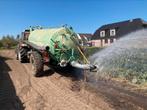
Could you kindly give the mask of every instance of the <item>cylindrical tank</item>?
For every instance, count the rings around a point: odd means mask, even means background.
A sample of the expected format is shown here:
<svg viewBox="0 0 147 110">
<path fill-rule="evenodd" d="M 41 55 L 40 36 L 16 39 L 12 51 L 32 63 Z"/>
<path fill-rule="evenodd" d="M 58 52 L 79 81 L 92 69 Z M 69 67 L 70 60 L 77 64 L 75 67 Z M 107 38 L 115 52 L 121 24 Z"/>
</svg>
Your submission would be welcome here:
<svg viewBox="0 0 147 110">
<path fill-rule="evenodd" d="M 52 58 L 58 62 L 61 63 L 67 62 L 68 63 L 74 61 L 78 62 L 82 62 L 83 64 L 83 57 L 81 53 L 80 46 L 78 41 L 78 37 L 76 33 L 71 29 L 66 27 L 62 27 L 58 28 L 42 29 L 37 29 L 33 31 L 31 31 L 29 37 L 28 36 L 28 41 L 38 46 L 43 47 L 49 46 L 49 53 L 50 53 Z"/>
</svg>

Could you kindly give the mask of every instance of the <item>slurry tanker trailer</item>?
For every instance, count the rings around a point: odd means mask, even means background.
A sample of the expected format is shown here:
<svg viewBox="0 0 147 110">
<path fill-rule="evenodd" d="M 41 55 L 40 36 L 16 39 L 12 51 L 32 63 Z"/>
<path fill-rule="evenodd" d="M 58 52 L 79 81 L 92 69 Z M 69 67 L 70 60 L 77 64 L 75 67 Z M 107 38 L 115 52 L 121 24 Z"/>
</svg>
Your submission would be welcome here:
<svg viewBox="0 0 147 110">
<path fill-rule="evenodd" d="M 90 64 L 85 55 L 79 42 L 79 36 L 75 33 L 71 27 L 64 26 L 62 27 L 54 28 L 50 28 L 44 29 L 40 27 L 31 27 L 23 32 L 22 33 L 21 38 L 18 45 L 17 44 L 16 54 L 17 58 L 21 63 L 29 61 L 31 64 L 32 62 L 33 75 L 35 76 L 39 76 L 43 74 L 43 71 L 44 65 L 52 65 L 56 66 L 65 67 L 68 65 L 70 65 L 74 67 L 83 69 L 87 69 L 91 70 L 96 68 L 96 66 Z"/>
</svg>

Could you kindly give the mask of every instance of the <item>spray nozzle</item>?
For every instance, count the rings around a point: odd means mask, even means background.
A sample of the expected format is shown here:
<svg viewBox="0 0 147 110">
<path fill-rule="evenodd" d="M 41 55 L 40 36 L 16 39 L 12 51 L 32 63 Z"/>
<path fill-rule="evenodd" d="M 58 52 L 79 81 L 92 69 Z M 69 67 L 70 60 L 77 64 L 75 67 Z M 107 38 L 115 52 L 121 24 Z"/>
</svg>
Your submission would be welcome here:
<svg viewBox="0 0 147 110">
<path fill-rule="evenodd" d="M 91 65 L 90 67 L 90 71 L 94 71 L 93 72 L 97 70 L 98 68 L 98 66 L 96 65 Z"/>
</svg>

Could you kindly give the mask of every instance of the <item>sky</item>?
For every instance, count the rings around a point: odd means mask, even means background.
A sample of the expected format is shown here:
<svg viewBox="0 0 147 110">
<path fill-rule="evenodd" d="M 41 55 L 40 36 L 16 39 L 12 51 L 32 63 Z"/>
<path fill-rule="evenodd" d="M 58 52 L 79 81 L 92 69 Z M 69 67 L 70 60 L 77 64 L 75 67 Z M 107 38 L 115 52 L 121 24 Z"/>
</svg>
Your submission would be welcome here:
<svg viewBox="0 0 147 110">
<path fill-rule="evenodd" d="M 147 20 L 147 0 L 0 0 L 0 36 L 6 35 L 10 34 L 15 36 L 20 33 L 25 29 L 30 26 L 37 26 L 37 25 L 45 27 L 58 27 L 67 24 L 73 27 L 74 31 L 78 33 L 92 33 L 92 34 L 102 25 L 116 22 L 135 18 L 141 18 L 145 20 Z"/>
</svg>

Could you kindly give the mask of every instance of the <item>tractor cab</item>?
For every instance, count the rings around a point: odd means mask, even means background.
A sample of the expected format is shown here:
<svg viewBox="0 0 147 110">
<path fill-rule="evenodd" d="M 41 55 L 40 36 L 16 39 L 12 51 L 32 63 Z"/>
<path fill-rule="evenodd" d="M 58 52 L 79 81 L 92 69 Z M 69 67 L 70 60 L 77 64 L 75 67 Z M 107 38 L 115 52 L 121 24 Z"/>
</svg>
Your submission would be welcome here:
<svg viewBox="0 0 147 110">
<path fill-rule="evenodd" d="M 30 32 L 38 29 L 41 30 L 39 29 L 44 29 L 40 26 L 32 26 L 34 27 L 30 26 L 30 28 L 26 29 L 25 30 L 25 31 L 21 33 L 21 40 L 28 40 L 28 38 L 30 34 Z"/>
<path fill-rule="evenodd" d="M 21 33 L 21 40 L 28 40 L 28 38 L 30 34 L 30 29 L 26 29 L 25 31 Z"/>
</svg>

